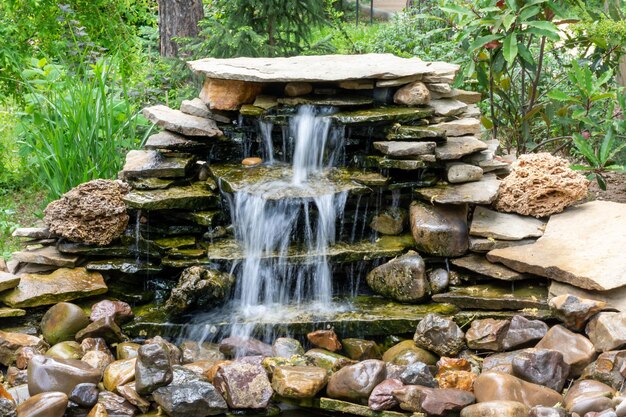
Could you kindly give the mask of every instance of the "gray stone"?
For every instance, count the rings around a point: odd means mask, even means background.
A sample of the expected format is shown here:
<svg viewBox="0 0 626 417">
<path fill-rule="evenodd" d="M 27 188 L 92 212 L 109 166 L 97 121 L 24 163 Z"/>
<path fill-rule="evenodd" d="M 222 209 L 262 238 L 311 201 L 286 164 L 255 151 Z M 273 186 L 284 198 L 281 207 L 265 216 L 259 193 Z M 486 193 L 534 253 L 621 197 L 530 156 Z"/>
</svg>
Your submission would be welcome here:
<svg viewBox="0 0 626 417">
<path fill-rule="evenodd" d="M 500 182 L 494 174 L 487 174 L 479 181 L 456 185 L 443 184 L 432 187 L 420 188 L 415 189 L 415 192 L 425 200 L 441 204 L 491 204 L 497 196 Z"/>
<path fill-rule="evenodd" d="M 496 320 L 488 318 L 489 319 L 476 320 L 472 321 L 470 329 L 466 332 L 465 336 L 468 348 L 472 349 L 481 350 L 499 351 L 503 350 L 503 339 L 505 338 L 509 325 L 509 321 L 505 320 Z"/>
<path fill-rule="evenodd" d="M 162 131 L 149 137 L 144 146 L 145 149 L 152 150 L 162 149 L 179 152 L 193 152 L 209 148 L 208 143 L 191 140 L 182 135 L 168 131 Z"/>
<path fill-rule="evenodd" d="M 458 70 L 460 66 L 440 62 L 428 63 L 416 58 L 407 59 L 398 57 L 391 54 L 366 54 L 362 55 L 343 55 L 299 56 L 287 58 L 241 58 L 223 59 L 209 58 L 188 62 L 188 66 L 194 71 L 203 74 L 209 78 L 263 82 L 319 82 L 330 81 L 335 82 L 347 80 L 371 79 L 391 80 L 404 77 L 427 76 L 448 78 L 450 73 L 453 77 Z"/>
<path fill-rule="evenodd" d="M 19 283 L 21 279 L 17 276 L 7 272 L 0 271 L 0 292 L 8 290 L 16 287 Z"/>
<path fill-rule="evenodd" d="M 483 170 L 479 167 L 473 165 L 462 163 L 451 163 L 446 165 L 446 177 L 448 182 L 453 184 L 471 182 L 475 181 L 479 181 L 483 175 Z"/>
<path fill-rule="evenodd" d="M 162 343 L 151 343 L 139 347 L 135 368 L 135 388 L 138 394 L 143 395 L 150 394 L 158 388 L 165 386 L 172 382 L 173 378 L 173 372 L 168 349 L 166 345 Z"/>
<path fill-rule="evenodd" d="M 434 154 L 435 152 L 436 142 L 423 142 L 395 141 L 384 141 L 382 142 L 373 142 L 374 148 L 386 155 L 393 157 L 406 157 L 417 156 L 427 154 Z"/>
<path fill-rule="evenodd" d="M 195 266 L 186 269 L 182 272 L 177 285 L 171 292 L 170 296 L 167 301 L 165 307 L 169 312 L 177 314 L 183 313 L 190 308 L 196 306 L 200 307 L 222 302 L 230 293 L 235 281 L 235 279 L 233 275 L 216 270 L 201 266 Z"/>
<path fill-rule="evenodd" d="M 515 241 L 542 236 L 545 228 L 545 223 L 532 217 L 522 216 L 515 214 L 501 213 L 479 206 L 475 209 L 470 229 L 470 235 L 474 236 L 504 240 L 511 240 Z"/>
<path fill-rule="evenodd" d="M 438 417 L 446 416 L 459 412 L 464 408 L 476 401 L 475 396 L 469 392 L 456 389 L 442 389 L 423 387 L 416 385 L 410 385 L 398 390 L 394 391 L 394 396 L 399 401 L 401 409 L 420 413 L 422 412 L 429 416 Z"/>
<path fill-rule="evenodd" d="M 61 267 L 74 268 L 79 258 L 76 256 L 60 253 L 54 246 L 44 246 L 44 247 L 31 250 L 26 250 L 15 252 L 12 255 L 13 259 L 25 263 L 31 263 Z"/>
<path fill-rule="evenodd" d="M 402 126 L 394 125 L 389 131 L 386 137 L 387 140 L 394 141 L 415 141 L 419 140 L 437 142 L 441 142 L 446 140 L 446 134 L 442 129 L 438 129 L 431 126 Z"/>
<path fill-rule="evenodd" d="M 429 104 L 434 110 L 435 115 L 448 117 L 455 116 L 460 114 L 466 110 L 468 106 L 464 103 L 460 101 L 452 99 L 434 99 L 436 100 L 431 100 Z"/>
<path fill-rule="evenodd" d="M 187 156 L 183 156 L 171 157 L 154 150 L 132 150 L 127 153 L 125 165 L 119 175 L 124 178 L 131 177 L 145 177 L 176 178 L 185 177 L 194 158 Z"/>
<path fill-rule="evenodd" d="M 272 352 L 273 356 L 285 358 L 289 358 L 295 355 L 304 355 L 305 352 L 301 344 L 298 340 L 290 338 L 281 337 L 275 340 L 272 346 Z"/>
<path fill-rule="evenodd" d="M 525 245 L 534 243 L 536 239 L 525 239 L 517 241 L 512 241 L 498 240 L 491 238 L 484 238 L 474 237 L 470 236 L 469 241 L 469 247 L 470 251 L 475 252 L 482 253 L 486 253 L 494 249 L 506 248 L 508 247 Z"/>
<path fill-rule="evenodd" d="M 47 239 L 56 237 L 56 235 L 47 228 L 39 227 L 33 227 L 31 228 L 18 228 L 13 231 L 12 236 L 17 237 L 33 239 Z"/>
<path fill-rule="evenodd" d="M 539 340 L 545 336 L 549 328 L 547 324 L 539 320 L 529 320 L 520 315 L 515 315 L 511 320 L 508 330 L 502 342 L 502 347 L 506 350 L 510 350 L 517 347 L 522 347 L 528 344 Z"/>
<path fill-rule="evenodd" d="M 277 99 L 277 103 L 289 106 L 307 105 L 341 107 L 353 107 L 364 106 L 373 104 L 374 100 L 372 97 L 353 95 L 325 96 L 318 96 L 314 95 L 312 96 L 288 97 Z"/>
<path fill-rule="evenodd" d="M 552 281 L 549 288 L 549 294 L 551 298 L 563 295 L 572 295 L 579 298 L 595 300 L 605 302 L 608 309 L 614 309 L 622 312 L 626 311 L 626 286 L 607 291 L 602 291 L 586 290 L 564 283 L 556 281 Z"/>
<path fill-rule="evenodd" d="M 467 251 L 468 247 L 467 206 L 463 205 L 454 206 L 432 205 L 421 202 L 412 202 L 410 208 L 410 223 L 412 234 L 415 240 L 417 249 L 421 252 L 441 256 L 461 256 Z"/>
<path fill-rule="evenodd" d="M 2 397 L 0 397 L 0 414 L 4 417 L 17 417 L 16 406 L 15 402 L 12 400 Z"/>
<path fill-rule="evenodd" d="M 465 335 L 456 323 L 450 319 L 431 313 L 422 319 L 417 326 L 414 338 L 416 345 L 436 353 L 441 356 L 453 356 L 459 353 L 465 347 Z"/>
<path fill-rule="evenodd" d="M 223 123 L 231 123 L 232 119 L 226 115 L 218 111 L 213 111 L 209 110 L 207 106 L 200 98 L 197 97 L 191 100 L 183 100 L 179 109 L 184 113 L 194 116 L 202 117 L 212 119 L 218 122 Z"/>
<path fill-rule="evenodd" d="M 408 385 L 419 385 L 434 388 L 438 386 L 437 382 L 434 378 L 430 370 L 429 366 L 421 362 L 414 362 L 414 363 L 407 365 L 403 372 L 400 374 L 399 378 L 403 384 Z"/>
<path fill-rule="evenodd" d="M 621 348 L 626 345 L 626 312 L 619 313 L 613 312 L 601 312 L 593 317 L 586 326 L 586 333 L 598 352 L 605 352 Z"/>
<path fill-rule="evenodd" d="M 430 293 L 430 287 L 426 279 L 425 270 L 425 264 L 420 255 L 414 252 L 410 252 L 405 255 L 401 256 L 375 268 L 367 274 L 367 283 L 374 292 L 383 296 L 389 298 L 402 302 L 418 302 L 427 298 Z"/>
<path fill-rule="evenodd" d="M 385 379 L 386 370 L 384 362 L 379 360 L 366 360 L 353 365 L 347 366 L 334 373 L 328 382 L 327 391 L 328 396 L 332 398 L 340 399 L 357 402 L 367 400 L 375 387 Z"/>
<path fill-rule="evenodd" d="M 111 344 L 123 341 L 127 339 L 115 321 L 113 316 L 105 316 L 93 322 L 83 329 L 78 332 L 75 337 L 76 341 L 81 342 L 87 338 L 103 338 L 106 342 Z"/>
<path fill-rule="evenodd" d="M 470 135 L 480 135 L 480 120 L 473 118 L 465 118 L 461 119 L 432 125 L 432 127 L 441 130 L 443 130 L 448 138 L 453 137 L 458 137 Z"/>
<path fill-rule="evenodd" d="M 603 301 L 598 301 L 590 299 L 581 298 L 571 294 L 564 294 L 559 296 L 554 297 L 549 300 L 549 305 L 555 317 L 564 323 L 565 326 L 572 330 L 577 331 L 583 330 L 589 319 L 601 311 L 607 308 L 607 303 Z"/>
<path fill-rule="evenodd" d="M 431 289 L 431 294 L 438 294 L 446 291 L 449 285 L 450 281 L 450 274 L 446 269 L 438 268 L 433 270 L 428 273 L 428 279 Z"/>
<path fill-rule="evenodd" d="M 213 382 L 218 391 L 221 393 L 230 408 L 239 409 L 263 409 L 267 407 L 272 396 L 273 392 L 270 382 L 266 373 L 262 366 L 239 362 L 235 362 L 225 365 L 220 365 L 214 378 Z"/>
<path fill-rule="evenodd" d="M 98 400 L 98 396 L 99 392 L 96 384 L 92 383 L 81 383 L 76 385 L 69 396 L 70 400 L 75 403 L 82 407 L 92 407 L 96 404 Z"/>
<path fill-rule="evenodd" d="M 490 263 L 483 255 L 473 253 L 460 258 L 452 259 L 451 262 L 454 265 L 485 276 L 505 281 L 516 281 L 526 279 L 531 277 L 527 274 L 520 273 L 499 264 Z"/>
<path fill-rule="evenodd" d="M 622 232 L 626 227 L 626 204 L 603 201 L 593 201 L 569 209 L 563 213 L 551 217 L 543 235 L 535 244 L 494 250 L 486 255 L 490 261 L 502 263 L 521 272 L 528 272 L 571 284 L 582 288 L 596 290 L 608 290 L 626 286 L 626 258 L 623 253 L 626 246 L 626 235 Z"/>
<path fill-rule="evenodd" d="M 199 117 L 186 114 L 178 110 L 171 109 L 163 105 L 158 105 L 150 107 L 144 108 L 143 113 L 146 118 L 164 129 L 182 134 L 188 136 L 193 136 L 216 137 L 222 135 L 222 131 L 218 129 L 214 120 Z"/>
<path fill-rule="evenodd" d="M 375 411 L 379 411 L 392 409 L 398 406 L 398 402 L 393 395 L 393 391 L 403 387 L 403 383 L 397 379 L 388 378 L 384 380 L 376 386 L 370 395 L 368 402 L 369 408 Z"/>
<path fill-rule="evenodd" d="M 487 149 L 487 144 L 473 136 L 463 136 L 459 137 L 448 137 L 447 141 L 438 144 L 435 150 L 435 154 L 438 160 L 457 160 L 469 154 Z"/>
<path fill-rule="evenodd" d="M 545 386 L 559 392 L 562 390 L 569 375 L 570 367 L 565 361 L 562 354 L 556 350 L 542 349 L 527 349 L 514 357 L 512 361 L 512 371 L 515 376 L 529 382 Z"/>
<path fill-rule="evenodd" d="M 452 94 L 453 90 L 449 83 L 429 83 L 427 86 L 431 93 L 436 93 L 446 95 Z"/>
<path fill-rule="evenodd" d="M 123 397 L 108 391 L 103 391 L 99 393 L 98 404 L 97 406 L 101 408 L 103 406 L 107 416 L 109 417 L 132 417 L 139 411 L 134 406 Z M 103 415 L 102 414 L 97 416 L 99 417 Z"/>
<path fill-rule="evenodd" d="M 96 384 L 100 381 L 101 375 L 100 371 L 79 360 L 69 360 L 55 359 L 41 355 L 36 355 L 30 359 L 28 369 L 28 388 L 31 395 L 47 392 L 56 391 L 70 395 L 76 386 L 81 383 L 91 383 Z"/>
</svg>

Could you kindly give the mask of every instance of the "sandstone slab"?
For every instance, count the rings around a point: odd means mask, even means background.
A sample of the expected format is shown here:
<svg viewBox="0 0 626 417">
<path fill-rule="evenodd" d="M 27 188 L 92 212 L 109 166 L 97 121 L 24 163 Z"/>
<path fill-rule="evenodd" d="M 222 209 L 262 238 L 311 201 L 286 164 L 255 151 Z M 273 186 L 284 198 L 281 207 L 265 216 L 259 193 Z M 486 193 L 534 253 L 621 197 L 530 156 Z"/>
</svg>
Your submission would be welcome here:
<svg viewBox="0 0 626 417">
<path fill-rule="evenodd" d="M 61 268 L 48 275 L 26 274 L 22 275 L 20 283 L 16 288 L 1 295 L 0 300 L 13 308 L 31 307 L 54 304 L 58 302 L 71 300 L 105 293 L 108 289 L 101 274 L 97 272 L 89 272 L 84 268 L 77 268 L 73 269 Z"/>
<path fill-rule="evenodd" d="M 438 302 L 449 303 L 463 309 L 504 310 L 515 310 L 528 308 L 547 309 L 547 288 L 534 284 L 523 282 L 518 285 L 513 285 L 509 283 L 479 284 L 456 288 L 451 288 L 450 292 L 433 295 L 433 300 Z"/>
<path fill-rule="evenodd" d="M 464 112 L 468 108 L 467 104 L 457 100 L 444 98 L 445 99 L 439 99 L 431 100 L 429 104 L 434 110 L 434 114 L 438 116 L 443 116 L 447 117 L 454 116 L 458 115 Z"/>
<path fill-rule="evenodd" d="M 594 345 L 597 351 L 604 352 L 615 350 L 621 348 L 626 345 L 626 312 L 621 313 L 609 312 L 602 312 L 593 317 L 586 326 L 586 332 L 589 338 Z"/>
<path fill-rule="evenodd" d="M 486 255 L 491 262 L 500 262 L 511 268 L 521 272 L 527 272 L 564 282 L 586 289 L 604 291 L 626 286 L 626 234 L 622 231 L 626 230 L 626 204 L 602 201 L 594 201 L 577 206 L 550 218 L 543 236 L 535 244 L 493 250 Z"/>
<path fill-rule="evenodd" d="M 32 263 L 44 265 L 73 268 L 78 260 L 79 257 L 61 253 L 53 246 L 44 246 L 44 247 L 32 250 L 24 250 L 12 253 L 13 259 L 25 263 Z"/>
<path fill-rule="evenodd" d="M 174 178 L 185 177 L 186 174 L 193 160 L 191 157 L 169 157 L 157 151 L 151 150 L 132 150 L 127 153 L 125 164 L 120 174 L 123 177 L 147 177 Z"/>
<path fill-rule="evenodd" d="M 453 137 L 458 137 L 472 135 L 480 135 L 480 120 L 473 118 L 465 118 L 461 119 L 447 122 L 443 122 L 438 124 L 432 125 L 433 128 L 444 131 L 448 138 Z"/>
<path fill-rule="evenodd" d="M 446 161 L 451 160 L 457 160 L 467 155 L 487 149 L 489 145 L 474 136 L 462 136 L 460 137 L 448 137 L 447 141 L 439 144 L 435 150 L 435 154 L 438 160 L 442 160 Z"/>
<path fill-rule="evenodd" d="M 572 295 L 579 298 L 595 300 L 605 302 L 607 308 L 615 309 L 622 312 L 626 311 L 626 286 L 607 291 L 598 291 L 581 289 L 572 285 L 556 281 L 552 281 L 549 290 L 549 294 L 550 298 L 565 295 Z"/>
<path fill-rule="evenodd" d="M 10 289 L 14 288 L 19 284 L 20 278 L 17 276 L 7 272 L 0 271 L 0 292 Z"/>
<path fill-rule="evenodd" d="M 143 113 L 146 118 L 160 127 L 166 130 L 176 132 L 188 136 L 218 137 L 222 135 L 222 131 L 219 130 L 214 120 L 190 115 L 184 113 L 178 110 L 171 109 L 163 105 L 158 105 L 150 107 L 144 108 Z"/>
<path fill-rule="evenodd" d="M 432 187 L 420 188 L 416 188 L 415 192 L 425 200 L 441 204 L 491 204 L 497 196 L 500 182 L 494 174 L 488 174 L 483 176 L 480 181 L 451 185 L 446 183 Z"/>
<path fill-rule="evenodd" d="M 124 198 L 124 202 L 130 207 L 139 209 L 154 210 L 177 209 L 189 209 L 200 210 L 214 208 L 218 205 L 218 198 L 213 192 L 209 190 L 202 184 L 197 183 L 190 186 L 173 187 L 166 190 L 161 190 L 133 191 L 127 194 Z"/>
<path fill-rule="evenodd" d="M 434 154 L 436 145 L 436 142 L 419 142 L 397 141 L 384 141 L 382 142 L 373 142 L 374 148 L 386 155 L 393 157 L 404 157 L 417 156 L 427 154 Z"/>
<path fill-rule="evenodd" d="M 485 276 L 506 281 L 516 281 L 529 278 L 529 274 L 520 273 L 513 270 L 502 265 L 489 262 L 483 255 L 475 254 L 470 254 L 460 258 L 452 259 L 451 262 L 454 265 Z"/>
<path fill-rule="evenodd" d="M 474 212 L 472 223 L 470 229 L 470 235 L 474 236 L 504 240 L 511 240 L 516 241 L 528 238 L 541 237 L 546 224 L 540 220 L 530 217 L 526 217 L 515 214 L 500 213 L 480 206 L 477 206 Z"/>
<path fill-rule="evenodd" d="M 145 149 L 152 150 L 162 149 L 180 152 L 192 152 L 208 148 L 209 144 L 205 142 L 200 142 L 189 139 L 182 135 L 168 131 L 162 131 L 149 137 L 144 146 Z"/>
<path fill-rule="evenodd" d="M 517 241 L 511 241 L 499 240 L 491 238 L 484 238 L 474 237 L 470 236 L 469 243 L 469 248 L 471 252 L 486 253 L 495 249 L 507 248 L 508 247 L 525 245 L 534 243 L 536 239 L 525 239 Z"/>
<path fill-rule="evenodd" d="M 391 54 L 365 54 L 363 55 L 339 55 L 299 56 L 287 58 L 237 58 L 223 59 L 209 58 L 188 62 L 188 66 L 194 71 L 203 74 L 209 78 L 215 78 L 263 82 L 320 82 L 329 81 L 336 82 L 348 80 L 373 79 L 390 80 L 405 77 L 446 75 L 450 73 L 454 74 L 460 69 L 458 65 L 437 62 L 429 63 L 416 58 L 401 58 Z"/>
</svg>

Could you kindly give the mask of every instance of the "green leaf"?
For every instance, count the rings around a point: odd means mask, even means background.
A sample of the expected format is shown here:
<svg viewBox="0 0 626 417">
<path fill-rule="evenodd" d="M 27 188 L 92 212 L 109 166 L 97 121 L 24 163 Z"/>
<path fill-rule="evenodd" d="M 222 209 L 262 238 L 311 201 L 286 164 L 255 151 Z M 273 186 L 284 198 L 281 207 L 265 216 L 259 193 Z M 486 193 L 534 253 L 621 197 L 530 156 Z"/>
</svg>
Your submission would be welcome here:
<svg viewBox="0 0 626 417">
<path fill-rule="evenodd" d="M 572 102 L 576 101 L 565 92 L 561 90 L 553 90 L 547 93 L 548 98 L 558 101 L 563 102 Z"/>
<path fill-rule="evenodd" d="M 599 160 L 594 150 L 586 139 L 585 139 L 578 133 L 574 133 L 573 137 L 572 137 L 574 144 L 579 152 L 583 155 L 592 166 L 597 167 L 601 165 Z"/>
<path fill-rule="evenodd" d="M 523 43 L 518 43 L 518 52 L 523 61 L 529 66 L 531 70 L 535 71 L 536 64 L 534 59 L 532 55 L 526 46 L 527 45 L 521 44 Z"/>
<path fill-rule="evenodd" d="M 470 51 L 473 51 L 484 46 L 486 44 L 492 41 L 501 39 L 503 35 L 495 34 L 491 34 L 493 35 L 489 35 L 476 38 L 470 45 L 469 48 Z"/>
<path fill-rule="evenodd" d="M 507 31 L 511 28 L 512 24 L 516 19 L 515 15 L 509 11 L 508 13 L 503 16 L 501 20 L 505 30 Z"/>
<path fill-rule="evenodd" d="M 492 120 L 487 117 L 483 115 L 481 118 L 481 122 L 484 127 L 489 130 L 493 128 L 494 124 L 493 124 Z"/>
<path fill-rule="evenodd" d="M 518 54 L 518 45 L 517 40 L 516 33 L 511 33 L 504 39 L 503 46 L 503 54 L 505 59 L 509 64 L 513 64 Z"/>
<path fill-rule="evenodd" d="M 596 173 L 595 176 L 597 182 L 602 191 L 606 191 L 607 187 L 607 185 L 604 176 L 598 173 Z"/>
<path fill-rule="evenodd" d="M 529 27 L 522 32 L 524 33 L 529 33 L 537 35 L 542 37 L 544 36 L 549 39 L 554 41 L 558 41 L 561 39 L 560 38 L 559 34 L 545 29 L 534 27 Z"/>
<path fill-rule="evenodd" d="M 609 154 L 613 147 L 615 135 L 614 134 L 613 129 L 609 129 L 606 133 L 604 137 L 600 147 L 599 158 L 603 166 L 606 163 L 609 157 Z"/>
</svg>

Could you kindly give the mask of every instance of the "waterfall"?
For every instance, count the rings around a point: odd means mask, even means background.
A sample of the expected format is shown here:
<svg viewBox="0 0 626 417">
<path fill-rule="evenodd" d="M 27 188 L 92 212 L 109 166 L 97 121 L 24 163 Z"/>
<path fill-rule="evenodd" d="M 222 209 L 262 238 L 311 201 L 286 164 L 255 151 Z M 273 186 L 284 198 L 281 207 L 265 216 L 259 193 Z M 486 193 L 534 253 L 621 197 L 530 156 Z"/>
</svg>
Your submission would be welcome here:
<svg viewBox="0 0 626 417">
<path fill-rule="evenodd" d="M 261 119 L 260 118 L 258 122 L 259 126 L 259 132 L 263 141 L 265 152 L 265 159 L 268 164 L 273 164 L 274 162 L 273 142 L 272 137 L 273 123 Z"/>
</svg>

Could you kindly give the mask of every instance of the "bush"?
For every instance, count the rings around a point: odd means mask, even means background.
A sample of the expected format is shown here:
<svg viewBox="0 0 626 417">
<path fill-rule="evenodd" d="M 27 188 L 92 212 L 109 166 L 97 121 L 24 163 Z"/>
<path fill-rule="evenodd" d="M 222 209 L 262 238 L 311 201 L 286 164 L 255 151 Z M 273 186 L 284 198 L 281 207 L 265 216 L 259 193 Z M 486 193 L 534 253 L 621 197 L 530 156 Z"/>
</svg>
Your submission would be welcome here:
<svg viewBox="0 0 626 417">
<path fill-rule="evenodd" d="M 124 81 L 112 60 L 101 59 L 95 65 L 81 69 L 78 74 L 71 74 L 62 66 L 49 63 L 43 59 L 32 61 L 32 67 L 24 70 L 23 75 L 28 92 L 25 96 L 27 105 L 19 124 L 19 130 L 23 154 L 27 159 L 27 166 L 40 185 L 48 191 L 50 200 L 56 198 L 76 185 L 97 178 L 114 178 L 121 167 L 127 151 L 140 145 L 149 131 L 146 126 L 143 137 L 138 136 L 138 129 L 144 127 L 146 123 L 129 100 Z"/>
</svg>

